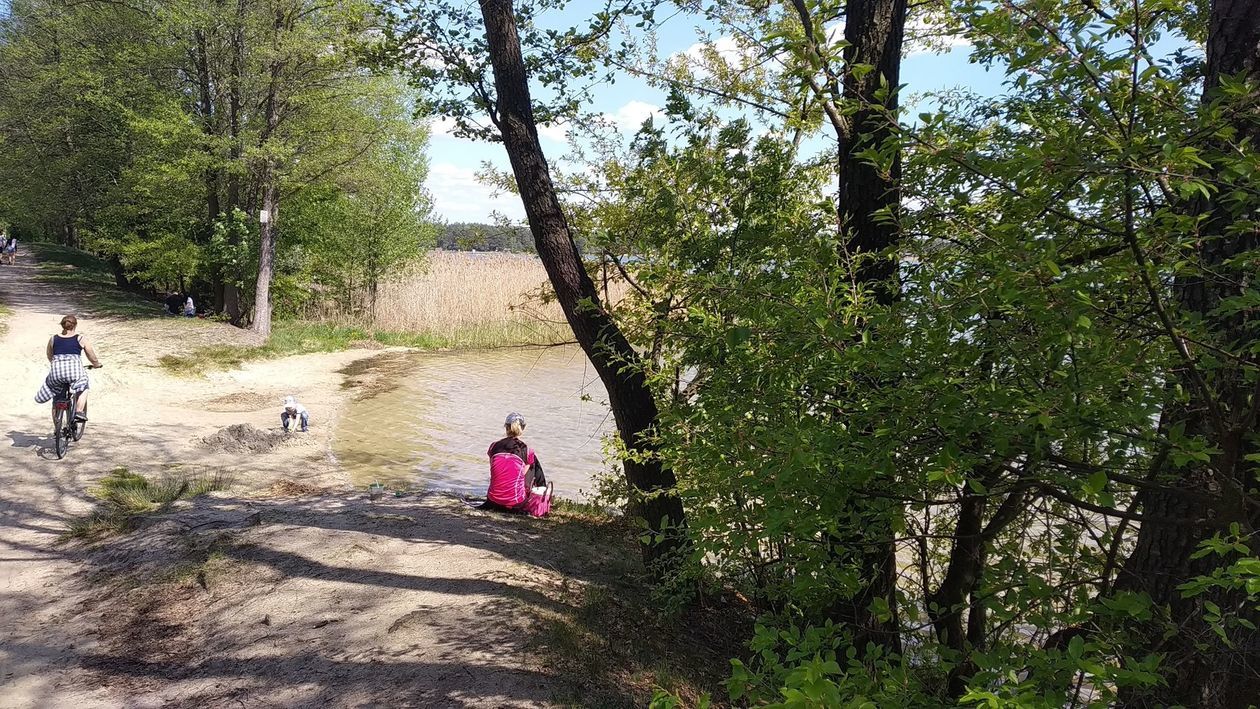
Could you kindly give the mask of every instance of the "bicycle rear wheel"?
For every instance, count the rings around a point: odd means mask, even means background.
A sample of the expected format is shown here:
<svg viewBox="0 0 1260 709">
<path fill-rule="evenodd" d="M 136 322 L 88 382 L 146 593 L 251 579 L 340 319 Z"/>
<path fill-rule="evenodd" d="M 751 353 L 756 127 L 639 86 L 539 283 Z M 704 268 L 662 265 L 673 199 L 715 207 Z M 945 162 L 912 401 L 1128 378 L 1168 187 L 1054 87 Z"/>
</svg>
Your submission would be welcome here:
<svg viewBox="0 0 1260 709">
<path fill-rule="evenodd" d="M 63 423 L 66 411 L 59 408 L 54 411 L 54 449 L 58 459 L 63 457 L 66 451 L 68 441 L 65 435 L 66 432 Z"/>
<path fill-rule="evenodd" d="M 73 433 L 73 440 L 76 442 L 80 440 L 84 434 L 87 422 L 78 420 L 72 413 L 77 405 L 77 398 L 74 407 L 73 405 L 71 411 L 66 413 L 71 417 L 70 421 Z M 88 406 L 84 405 L 84 413 L 86 416 Z"/>
</svg>

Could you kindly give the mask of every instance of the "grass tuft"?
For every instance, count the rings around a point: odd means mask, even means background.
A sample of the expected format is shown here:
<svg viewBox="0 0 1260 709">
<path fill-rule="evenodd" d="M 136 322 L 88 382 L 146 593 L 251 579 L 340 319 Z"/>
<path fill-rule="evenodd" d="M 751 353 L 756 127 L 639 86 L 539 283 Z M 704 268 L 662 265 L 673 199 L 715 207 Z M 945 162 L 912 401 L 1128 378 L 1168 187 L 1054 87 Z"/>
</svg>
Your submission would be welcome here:
<svg viewBox="0 0 1260 709">
<path fill-rule="evenodd" d="M 89 515 L 72 520 L 63 536 L 63 540 L 75 539 L 91 541 L 132 530 L 138 517 L 143 515 L 163 512 L 178 500 L 192 499 L 215 491 L 228 489 L 232 483 L 231 478 L 221 473 L 190 475 L 168 475 L 152 480 L 123 468 L 117 468 L 100 481 L 96 487 L 90 490 L 91 494 L 100 500 L 101 506 Z"/>
</svg>

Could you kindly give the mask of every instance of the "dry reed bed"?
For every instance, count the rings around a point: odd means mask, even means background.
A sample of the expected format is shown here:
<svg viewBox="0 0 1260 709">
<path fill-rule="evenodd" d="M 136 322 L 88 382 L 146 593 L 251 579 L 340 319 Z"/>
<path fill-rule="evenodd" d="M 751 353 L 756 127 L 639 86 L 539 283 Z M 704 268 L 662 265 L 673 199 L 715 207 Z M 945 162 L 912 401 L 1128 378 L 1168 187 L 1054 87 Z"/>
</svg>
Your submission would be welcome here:
<svg viewBox="0 0 1260 709">
<path fill-rule="evenodd" d="M 517 344 L 549 344 L 573 340 L 559 304 L 555 302 L 545 269 L 537 256 L 524 254 L 433 251 L 419 269 L 380 287 L 374 319 L 368 325 L 379 330 L 427 334 L 444 343 L 459 347 L 477 347 Z M 625 285 L 614 283 L 609 285 L 609 294 L 614 302 L 621 300 Z"/>
</svg>

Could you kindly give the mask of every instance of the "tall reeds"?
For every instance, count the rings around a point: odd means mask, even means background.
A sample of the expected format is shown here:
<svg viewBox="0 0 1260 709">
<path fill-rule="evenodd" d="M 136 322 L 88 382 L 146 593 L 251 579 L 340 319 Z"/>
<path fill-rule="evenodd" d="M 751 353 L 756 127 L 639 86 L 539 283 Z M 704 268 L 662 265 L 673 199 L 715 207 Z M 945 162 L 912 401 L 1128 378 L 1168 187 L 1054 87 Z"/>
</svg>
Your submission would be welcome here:
<svg viewBox="0 0 1260 709">
<path fill-rule="evenodd" d="M 553 344 L 571 341 L 572 335 L 559 305 L 555 302 L 545 269 L 538 257 L 526 254 L 432 251 L 421 266 L 379 286 L 374 310 L 364 306 L 354 317 L 327 307 L 315 315 L 318 319 L 385 332 L 410 334 L 447 347 L 487 347 L 529 344 Z M 609 282 L 608 294 L 613 303 L 621 299 L 625 284 Z"/>
</svg>

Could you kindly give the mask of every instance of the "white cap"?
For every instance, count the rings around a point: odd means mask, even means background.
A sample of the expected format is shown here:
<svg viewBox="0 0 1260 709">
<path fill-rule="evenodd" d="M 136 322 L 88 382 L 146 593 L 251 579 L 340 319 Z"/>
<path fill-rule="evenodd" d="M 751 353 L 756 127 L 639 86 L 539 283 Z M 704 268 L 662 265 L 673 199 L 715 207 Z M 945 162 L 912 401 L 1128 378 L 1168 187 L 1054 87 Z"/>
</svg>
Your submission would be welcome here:
<svg viewBox="0 0 1260 709">
<path fill-rule="evenodd" d="M 296 399 L 292 396 L 287 396 L 284 400 L 283 404 L 285 408 L 296 408 Z"/>
</svg>

